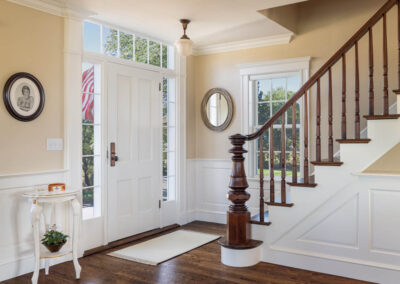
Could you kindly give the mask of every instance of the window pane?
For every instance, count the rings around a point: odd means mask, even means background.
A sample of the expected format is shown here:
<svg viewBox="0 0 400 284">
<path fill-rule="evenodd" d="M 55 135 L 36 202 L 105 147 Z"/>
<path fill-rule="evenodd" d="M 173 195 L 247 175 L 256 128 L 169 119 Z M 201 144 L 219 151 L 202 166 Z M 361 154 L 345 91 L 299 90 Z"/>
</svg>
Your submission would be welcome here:
<svg viewBox="0 0 400 284">
<path fill-rule="evenodd" d="M 168 68 L 168 47 L 166 45 L 162 45 L 162 67 L 164 68 Z"/>
<path fill-rule="evenodd" d="M 122 32 L 120 32 L 120 56 L 121 58 L 131 60 L 133 57 L 133 35 Z"/>
<path fill-rule="evenodd" d="M 83 189 L 82 194 L 83 204 L 83 208 L 88 207 L 93 207 L 94 205 L 94 188 L 85 188 L 87 189 Z"/>
<path fill-rule="evenodd" d="M 270 117 L 271 116 L 270 111 L 270 103 L 262 103 L 258 104 L 258 125 L 263 125 Z"/>
<path fill-rule="evenodd" d="M 87 123 L 94 123 L 94 94 L 84 93 L 82 95 L 82 122 Z"/>
<path fill-rule="evenodd" d="M 167 201 L 168 199 L 168 179 L 167 177 L 163 177 L 162 191 L 163 201 Z"/>
<path fill-rule="evenodd" d="M 113 56 L 117 56 L 118 48 L 118 32 L 116 29 L 112 29 L 108 27 L 103 27 L 103 50 L 104 54 L 105 54 Z"/>
<path fill-rule="evenodd" d="M 281 128 L 274 128 L 273 131 L 273 136 L 274 146 L 273 144 L 274 151 L 280 151 L 281 149 Z"/>
<path fill-rule="evenodd" d="M 292 132 L 292 128 L 287 128 L 286 131 L 286 151 L 292 151 L 293 147 Z M 296 148 L 298 152 L 300 148 L 300 145 L 302 141 L 300 141 L 300 128 L 296 128 Z"/>
<path fill-rule="evenodd" d="M 82 125 L 82 155 L 93 155 L 94 153 L 94 126 L 92 125 Z"/>
<path fill-rule="evenodd" d="M 258 101 L 270 101 L 271 89 L 271 80 L 260 80 L 258 81 L 257 82 L 257 91 Z"/>
<path fill-rule="evenodd" d="M 163 176 L 168 176 L 167 161 L 167 152 L 163 152 Z"/>
<path fill-rule="evenodd" d="M 263 138 L 263 152 L 265 152 L 265 153 L 269 151 L 269 128 L 268 130 L 264 132 L 262 136 Z M 259 151 L 259 138 L 257 138 L 255 144 L 256 142 L 256 151 Z"/>
<path fill-rule="evenodd" d="M 298 103 L 296 103 L 296 124 L 300 124 L 300 104 Z M 291 125 L 292 123 L 292 108 L 291 106 L 287 112 L 287 120 L 286 124 L 287 124 Z"/>
<path fill-rule="evenodd" d="M 277 102 L 279 103 L 273 102 L 272 105 L 272 114 L 274 114 L 282 107 L 286 103 L 282 102 Z M 279 117 L 274 123 L 275 125 L 278 124 L 280 125 L 282 122 L 281 117 Z"/>
<path fill-rule="evenodd" d="M 135 51 L 136 61 L 139 62 L 143 63 L 147 63 L 147 39 L 138 37 L 136 37 L 135 40 Z"/>
<path fill-rule="evenodd" d="M 286 79 L 284 78 L 275 78 L 277 79 L 272 79 L 272 100 L 286 100 Z"/>
<path fill-rule="evenodd" d="M 153 41 L 149 41 L 149 64 L 157 66 L 160 66 L 161 62 L 160 63 L 161 51 L 161 47 L 159 43 Z"/>
<path fill-rule="evenodd" d="M 300 86 L 300 75 L 296 75 L 298 76 L 289 77 L 287 80 L 287 95 L 289 99 L 292 96 L 299 90 Z"/>
<path fill-rule="evenodd" d="M 291 152 L 290 153 L 286 153 L 286 176 L 292 176 L 293 174 L 292 169 L 294 168 L 292 166 L 293 156 Z M 300 175 L 300 163 L 299 159 L 300 155 L 300 152 L 296 152 L 297 165 L 298 178 Z"/>
<path fill-rule="evenodd" d="M 264 176 L 270 175 L 269 174 L 268 170 L 269 168 L 269 153 L 265 152 L 263 154 L 263 162 Z M 259 176 L 260 171 L 259 162 L 259 153 L 258 151 L 256 156 L 257 162 L 257 173 Z"/>
<path fill-rule="evenodd" d="M 85 187 L 93 186 L 94 184 L 94 158 L 92 157 L 83 157 L 82 164 L 82 186 Z"/>
<path fill-rule="evenodd" d="M 168 129 L 167 127 L 163 127 L 163 151 L 168 151 Z"/>
<path fill-rule="evenodd" d="M 100 25 L 84 21 L 84 50 L 87 51 L 100 53 L 101 52 L 100 45 L 101 45 L 100 40 Z"/>
</svg>

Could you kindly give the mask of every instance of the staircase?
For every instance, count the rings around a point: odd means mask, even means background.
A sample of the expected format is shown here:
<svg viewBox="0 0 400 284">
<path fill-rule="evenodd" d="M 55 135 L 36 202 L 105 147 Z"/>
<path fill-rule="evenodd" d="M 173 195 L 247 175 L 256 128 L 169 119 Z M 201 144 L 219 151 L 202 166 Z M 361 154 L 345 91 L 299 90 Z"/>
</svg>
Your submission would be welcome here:
<svg viewBox="0 0 400 284">
<path fill-rule="evenodd" d="M 299 91 L 256 132 L 248 135 L 238 134 L 231 136 L 233 165 L 228 198 L 232 203 L 227 213 L 227 235 L 219 241 L 223 248 L 235 250 L 250 250 L 260 246 L 262 251 L 260 260 L 383 283 L 400 283 L 400 178 L 394 176 L 366 175 L 362 171 L 400 142 L 400 114 L 389 114 L 389 75 L 398 78 L 398 88 L 390 95 L 400 95 L 400 5 L 398 0 L 389 0 L 301 87 Z M 253 216 L 248 212 L 246 204 L 250 197 L 246 190 L 248 186 L 244 165 L 245 143 L 256 139 L 260 149 L 259 206 L 259 213 Z M 292 124 L 296 124 L 295 105 L 300 99 L 303 105 L 304 115 L 304 141 L 296 141 L 296 128 L 292 127 L 292 168 L 296 169 L 302 158 L 303 169 L 300 175 L 294 170 L 291 182 L 286 182 L 285 157 L 286 134 L 285 112 L 292 112 Z M 280 182 L 276 184 L 273 170 L 269 170 L 269 177 L 264 177 L 263 135 L 269 131 L 270 157 L 274 157 L 273 142 L 273 125 L 281 118 L 281 173 Z M 390 11 L 398 13 L 397 34 L 399 41 L 398 47 L 399 61 L 389 63 L 398 66 L 398 74 L 388 73 L 387 15 Z M 340 137 L 333 137 L 333 127 L 334 115 L 332 106 L 333 97 L 332 70 L 338 63 L 341 71 L 341 87 Z M 383 91 L 374 89 L 374 32 L 377 28 L 382 29 L 382 48 L 383 70 L 382 75 Z M 368 41 L 369 92 L 360 96 L 360 74 L 359 43 L 365 36 Z M 315 104 L 316 115 L 315 138 L 309 135 L 309 108 L 311 103 Z M 354 64 L 354 90 L 347 89 L 347 69 L 348 64 Z M 309 139 L 315 139 L 315 160 L 309 162 Z M 328 105 L 328 122 L 321 121 L 321 102 Z M 367 119 L 367 138 L 361 138 L 360 120 Z M 327 146 L 321 144 L 321 125 L 328 130 Z M 302 157 L 295 156 L 298 143 L 304 143 L 304 153 Z M 339 143 L 341 160 L 334 158 L 334 142 Z M 368 112 L 363 115 L 360 110 L 360 101 L 367 100 Z M 346 56 L 351 50 L 355 56 L 354 62 L 346 62 Z M 376 109 L 374 103 L 377 99 L 382 100 L 383 110 Z M 321 80 L 328 80 L 328 90 L 321 90 Z M 354 99 L 354 109 L 347 109 L 349 99 Z M 354 127 L 354 138 L 348 135 L 348 127 Z M 322 148 L 326 146 L 328 157 L 323 159 Z M 274 158 L 268 161 L 270 169 L 274 169 Z M 311 88 L 316 99 L 310 103 Z M 351 111 L 355 121 L 346 120 Z M 315 173 L 310 174 L 311 164 Z M 327 96 L 327 101 L 320 101 Z"/>
</svg>

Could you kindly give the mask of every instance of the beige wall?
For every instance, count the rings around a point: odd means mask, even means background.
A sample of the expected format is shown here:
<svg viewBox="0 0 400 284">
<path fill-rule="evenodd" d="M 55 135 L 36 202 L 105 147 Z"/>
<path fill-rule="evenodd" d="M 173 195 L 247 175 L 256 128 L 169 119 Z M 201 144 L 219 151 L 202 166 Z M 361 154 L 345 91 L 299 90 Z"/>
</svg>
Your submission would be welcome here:
<svg viewBox="0 0 400 284">
<path fill-rule="evenodd" d="M 368 173 L 389 174 L 396 174 L 396 175 L 400 174 L 400 143 L 399 143 L 380 158 L 364 171 L 364 173 Z"/>
<path fill-rule="evenodd" d="M 231 157 L 228 151 L 231 147 L 228 138 L 231 134 L 240 133 L 241 127 L 240 98 L 241 94 L 238 64 L 300 57 L 311 56 L 311 74 L 315 73 L 321 65 L 327 61 L 379 8 L 386 1 L 382 0 L 356 0 L 352 1 L 344 0 L 319 0 L 309 5 L 305 2 L 299 6 L 297 35 L 290 44 L 277 46 L 264 47 L 225 53 L 193 57 L 188 59 L 188 98 L 187 102 L 188 118 L 188 158 L 226 159 Z M 235 106 L 235 112 L 232 124 L 228 129 L 220 133 L 210 131 L 202 122 L 200 112 L 201 99 L 209 89 L 215 87 L 226 88 L 232 95 Z M 374 30 L 376 107 L 378 113 L 382 111 L 382 100 L 377 96 L 382 96 L 382 24 L 378 23 Z M 395 28 L 397 17 L 394 9 L 388 15 L 389 54 L 390 90 L 397 88 L 396 75 L 397 69 L 396 32 Z M 368 83 L 368 42 L 366 37 L 359 43 L 361 81 L 360 88 L 362 115 L 367 113 Z M 349 137 L 353 138 L 354 120 L 354 53 L 352 49 L 347 57 L 348 105 L 348 127 Z M 340 138 L 341 72 L 341 62 L 333 69 L 334 125 L 334 139 Z M 327 81 L 325 76 L 322 81 L 322 125 L 327 126 Z M 315 134 L 315 92 L 311 92 L 311 148 L 314 148 Z M 326 158 L 327 146 L 327 127 L 323 127 L 322 132 L 323 152 Z M 396 98 L 390 93 L 392 104 Z M 361 127 L 365 127 L 364 118 Z M 335 151 L 339 148 L 335 143 Z"/>
<path fill-rule="evenodd" d="M 0 46 L 0 86 L 2 90 L 5 83 L 10 76 L 17 72 L 27 72 L 32 74 L 40 80 L 45 90 L 46 100 L 43 112 L 37 119 L 31 122 L 20 122 L 11 117 L 7 111 L 2 101 L 0 105 L 0 175 L 12 173 L 31 172 L 46 170 L 53 170 L 63 168 L 63 151 L 46 151 L 46 138 L 63 138 L 63 22 L 62 18 L 43 13 L 38 11 L 20 6 L 1 0 L 0 5 L 0 36 L 2 40 Z"/>
</svg>

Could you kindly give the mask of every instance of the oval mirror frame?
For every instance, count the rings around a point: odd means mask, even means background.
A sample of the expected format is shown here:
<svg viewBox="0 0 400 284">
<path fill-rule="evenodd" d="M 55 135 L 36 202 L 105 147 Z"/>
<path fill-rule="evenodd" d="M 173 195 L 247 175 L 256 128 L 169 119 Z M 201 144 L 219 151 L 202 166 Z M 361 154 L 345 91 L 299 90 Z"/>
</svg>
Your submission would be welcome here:
<svg viewBox="0 0 400 284">
<path fill-rule="evenodd" d="M 231 96 L 227 90 L 222 88 L 212 88 L 207 92 L 202 101 L 201 106 L 201 113 L 202 119 L 207 128 L 214 131 L 220 132 L 226 129 L 230 124 L 232 120 L 233 116 L 233 101 Z M 228 107 L 228 112 L 227 117 L 223 124 L 216 126 L 210 123 L 210 122 L 207 115 L 207 104 L 210 97 L 216 93 L 218 93 L 222 95 L 226 100 Z"/>
</svg>

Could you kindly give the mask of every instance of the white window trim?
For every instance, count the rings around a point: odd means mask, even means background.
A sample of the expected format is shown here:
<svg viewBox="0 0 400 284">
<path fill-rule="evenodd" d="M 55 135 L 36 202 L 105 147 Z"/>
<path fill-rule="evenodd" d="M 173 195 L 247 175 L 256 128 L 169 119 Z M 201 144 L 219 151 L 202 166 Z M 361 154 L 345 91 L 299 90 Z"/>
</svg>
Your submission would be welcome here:
<svg viewBox="0 0 400 284">
<path fill-rule="evenodd" d="M 251 105 L 250 96 L 251 92 L 250 81 L 260 76 L 287 73 L 298 72 L 301 74 L 301 86 L 308 80 L 309 76 L 310 63 L 311 57 L 301 57 L 300 58 L 296 58 L 244 64 L 237 65 L 240 71 L 241 81 L 241 107 L 242 119 L 241 132 L 245 134 L 250 134 L 253 130 L 250 125 L 251 125 L 250 117 L 251 111 L 250 109 Z M 255 172 L 255 163 L 253 154 L 255 150 L 255 142 L 253 141 L 248 143 L 247 147 L 249 151 L 245 164 L 247 173 L 249 174 L 249 180 L 253 180 L 256 179 Z M 304 143 L 302 143 L 304 138 L 303 128 L 300 128 L 300 147 L 300 156 L 303 157 L 304 151 Z M 303 162 L 300 158 L 300 178 L 303 178 Z M 301 112 L 300 124 L 303 124 L 304 118 L 304 111 Z M 304 110 L 304 101 L 302 98 L 301 101 L 302 109 Z M 264 178 L 268 180 L 269 176 Z M 276 178 L 279 180 L 280 176 Z"/>
</svg>

